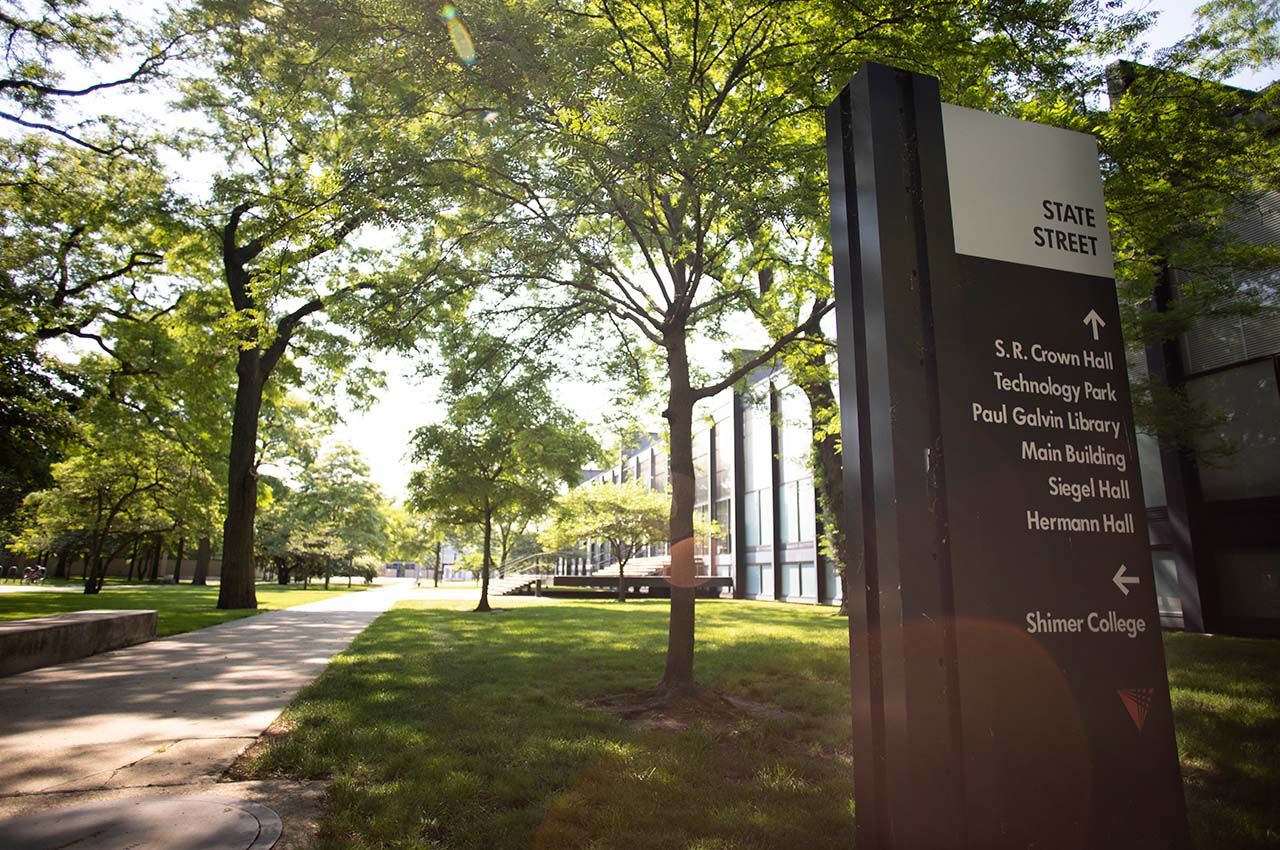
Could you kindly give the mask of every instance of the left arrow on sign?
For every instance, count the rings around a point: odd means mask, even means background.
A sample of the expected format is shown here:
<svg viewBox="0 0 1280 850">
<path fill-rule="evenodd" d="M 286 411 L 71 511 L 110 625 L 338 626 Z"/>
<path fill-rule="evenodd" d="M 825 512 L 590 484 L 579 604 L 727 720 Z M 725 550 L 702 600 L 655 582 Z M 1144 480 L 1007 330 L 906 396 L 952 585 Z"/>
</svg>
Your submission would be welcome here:
<svg viewBox="0 0 1280 850">
<path fill-rule="evenodd" d="M 1140 578 L 1136 576 L 1126 576 L 1126 566 L 1122 563 L 1112 579 L 1113 583 L 1127 596 L 1130 592 L 1127 585 L 1140 583 Z"/>
</svg>

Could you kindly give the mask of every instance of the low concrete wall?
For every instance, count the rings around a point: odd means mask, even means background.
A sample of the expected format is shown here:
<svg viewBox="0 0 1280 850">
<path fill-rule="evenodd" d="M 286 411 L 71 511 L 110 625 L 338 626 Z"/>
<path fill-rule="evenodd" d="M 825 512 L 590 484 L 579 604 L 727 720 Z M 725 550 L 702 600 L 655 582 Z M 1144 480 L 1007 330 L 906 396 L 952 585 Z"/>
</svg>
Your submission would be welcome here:
<svg viewBox="0 0 1280 850">
<path fill-rule="evenodd" d="M 24 620 L 0 621 L 0 677 L 68 661 L 151 640 L 156 636 L 157 612 L 153 610 L 90 610 Z"/>
</svg>

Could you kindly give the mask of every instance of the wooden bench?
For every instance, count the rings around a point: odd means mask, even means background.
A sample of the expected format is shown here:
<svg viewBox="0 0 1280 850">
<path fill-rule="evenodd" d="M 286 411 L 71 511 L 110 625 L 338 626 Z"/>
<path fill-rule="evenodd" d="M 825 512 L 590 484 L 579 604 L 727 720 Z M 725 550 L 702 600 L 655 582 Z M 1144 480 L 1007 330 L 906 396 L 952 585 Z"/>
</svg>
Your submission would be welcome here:
<svg viewBox="0 0 1280 850">
<path fill-rule="evenodd" d="M 154 610 L 86 610 L 33 619 L 0 621 L 0 677 L 89 656 L 155 639 L 158 613 Z"/>
</svg>

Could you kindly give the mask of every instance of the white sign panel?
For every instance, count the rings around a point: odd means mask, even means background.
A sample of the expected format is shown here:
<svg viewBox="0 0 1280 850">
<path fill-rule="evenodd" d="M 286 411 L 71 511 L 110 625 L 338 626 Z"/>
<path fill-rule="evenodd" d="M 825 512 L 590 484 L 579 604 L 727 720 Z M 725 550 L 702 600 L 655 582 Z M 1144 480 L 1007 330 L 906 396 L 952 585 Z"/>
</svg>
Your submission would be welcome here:
<svg viewBox="0 0 1280 850">
<path fill-rule="evenodd" d="M 1104 277 L 1115 276 L 1095 138 L 1090 135 L 1004 117 L 943 103 L 942 111 L 956 253 Z"/>
</svg>

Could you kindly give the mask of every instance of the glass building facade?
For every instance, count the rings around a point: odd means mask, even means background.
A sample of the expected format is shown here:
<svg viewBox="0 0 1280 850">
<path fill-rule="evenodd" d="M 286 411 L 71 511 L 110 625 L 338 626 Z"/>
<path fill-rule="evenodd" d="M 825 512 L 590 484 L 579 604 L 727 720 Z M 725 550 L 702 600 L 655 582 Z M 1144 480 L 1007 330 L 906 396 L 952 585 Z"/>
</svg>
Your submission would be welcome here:
<svg viewBox="0 0 1280 850">
<path fill-rule="evenodd" d="M 732 594 L 739 598 L 834 604 L 840 602 L 840 584 L 834 565 L 822 556 L 818 545 L 819 515 L 809 458 L 812 435 L 808 403 L 803 394 L 789 384 L 780 372 L 758 371 L 745 390 L 728 390 L 700 405 L 695 414 L 693 449 L 695 472 L 695 515 L 714 522 L 716 533 L 699 536 L 695 544 L 699 574 L 732 578 Z M 637 448 L 625 453 L 616 467 L 595 474 L 585 483 L 638 479 L 657 489 L 667 490 L 668 458 L 655 435 L 649 437 Z M 593 561 L 608 553 L 598 546 L 591 549 Z M 662 555 L 664 547 L 655 547 L 646 555 Z"/>
</svg>

